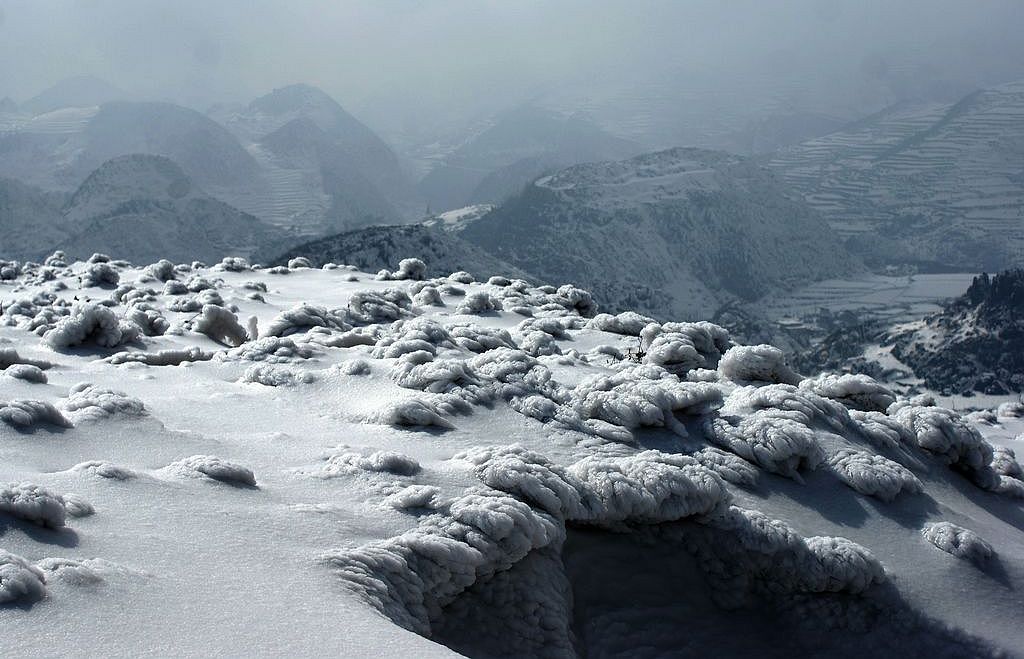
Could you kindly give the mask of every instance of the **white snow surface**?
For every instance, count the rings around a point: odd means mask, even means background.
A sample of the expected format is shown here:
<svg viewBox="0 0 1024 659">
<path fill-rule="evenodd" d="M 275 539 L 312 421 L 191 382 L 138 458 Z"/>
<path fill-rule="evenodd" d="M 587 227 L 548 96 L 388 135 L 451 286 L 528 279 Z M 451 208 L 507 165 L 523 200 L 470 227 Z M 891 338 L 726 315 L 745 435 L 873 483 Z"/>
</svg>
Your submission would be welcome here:
<svg viewBox="0 0 1024 659">
<path fill-rule="evenodd" d="M 2 656 L 320 656 L 327 650 L 339 656 L 780 656 L 828 652 L 833 655 L 1024 656 L 1024 524 L 1022 471 L 1013 451 L 1024 438 L 1024 419 L 1007 405 L 981 425 L 923 399 L 906 400 L 861 375 L 800 378 L 772 346 L 737 346 L 725 329 L 709 323 L 657 322 L 635 314 L 603 316 L 587 292 L 568 286 L 533 286 L 492 273 L 426 273 L 410 260 L 384 278 L 342 267 L 254 269 L 244 262 L 147 265 L 104 260 L 117 290 L 90 285 L 93 265 L 54 258 L 47 265 L 22 264 L 15 279 L 0 281 L 0 368 L 14 370 L 0 381 L 0 650 Z"/>
</svg>

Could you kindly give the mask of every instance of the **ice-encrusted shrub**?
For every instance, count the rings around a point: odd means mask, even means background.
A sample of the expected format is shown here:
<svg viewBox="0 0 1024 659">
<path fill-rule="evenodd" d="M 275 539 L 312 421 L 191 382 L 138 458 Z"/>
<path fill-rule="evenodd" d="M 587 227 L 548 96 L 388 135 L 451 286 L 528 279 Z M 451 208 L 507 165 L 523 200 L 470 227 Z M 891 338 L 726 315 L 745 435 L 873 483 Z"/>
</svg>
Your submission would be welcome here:
<svg viewBox="0 0 1024 659">
<path fill-rule="evenodd" d="M 251 366 L 246 370 L 241 379 L 242 382 L 256 383 L 261 385 L 274 387 L 281 386 L 293 386 L 300 383 L 312 383 L 316 377 L 308 371 L 298 371 L 282 366 L 272 364 L 260 363 Z"/>
<path fill-rule="evenodd" d="M 426 272 L 426 266 L 424 262 L 417 258 L 407 258 L 401 260 L 399 264 L 399 268 L 393 272 L 385 270 L 381 271 L 381 279 L 390 280 L 423 280 Z"/>
<path fill-rule="evenodd" d="M 747 416 L 736 418 L 719 417 L 704 420 L 704 434 L 710 441 L 771 472 L 799 480 L 799 472 L 803 470 L 813 470 L 826 458 L 812 430 L 806 425 L 795 420 L 784 412 L 777 410 L 759 410 Z"/>
<path fill-rule="evenodd" d="M 702 321 L 695 323 L 681 323 L 649 324 L 641 332 L 641 349 L 645 354 L 643 359 L 645 363 L 662 366 L 673 372 L 681 375 L 695 368 L 716 368 L 721 357 L 732 345 L 730 335 L 723 327 Z"/>
<path fill-rule="evenodd" d="M 239 257 L 224 257 L 220 263 L 214 265 L 212 269 L 216 271 L 235 272 L 240 272 L 247 271 L 251 269 L 249 262 L 245 258 Z"/>
<path fill-rule="evenodd" d="M 62 250 L 57 250 L 44 259 L 44 265 L 56 268 L 62 268 L 67 267 L 67 260 L 66 253 Z"/>
<path fill-rule="evenodd" d="M 389 288 L 379 292 L 375 291 L 360 291 L 353 294 L 350 298 L 348 304 L 349 317 L 352 321 L 364 324 L 391 322 L 410 315 L 412 307 L 412 300 L 404 291 Z"/>
<path fill-rule="evenodd" d="M 447 429 L 455 428 L 452 424 L 441 416 L 434 405 L 424 400 L 416 398 L 411 398 L 390 402 L 369 416 L 368 421 L 376 424 L 412 427 L 423 427 L 432 426 Z"/>
<path fill-rule="evenodd" d="M 91 474 L 106 479 L 125 481 L 137 478 L 139 474 L 130 468 L 105 461 L 94 460 L 80 463 L 73 466 L 71 471 Z"/>
<path fill-rule="evenodd" d="M 1008 476 L 1018 478 L 1022 476 L 1022 468 L 1016 459 L 1015 453 L 1012 449 L 1001 446 L 993 446 L 993 456 L 990 465 L 993 471 L 1000 476 Z"/>
<path fill-rule="evenodd" d="M 125 314 L 125 318 L 139 327 L 143 334 L 147 336 L 159 336 L 165 334 L 170 327 L 169 321 L 157 310 L 138 305 L 134 305 L 127 310 Z"/>
<path fill-rule="evenodd" d="M 992 446 L 984 440 L 978 431 L 954 411 L 937 407 L 915 405 L 911 403 L 896 403 L 889 410 L 891 416 L 907 428 L 919 447 L 937 456 L 953 468 L 963 473 L 983 489 L 996 489 L 999 485 L 999 476 L 990 467 L 993 457 Z"/>
<path fill-rule="evenodd" d="M 5 486 L 0 487 L 0 512 L 42 526 L 52 528 L 64 527 L 67 514 L 64 498 L 41 486 L 30 483 L 12 483 Z"/>
<path fill-rule="evenodd" d="M 474 374 L 469 366 L 463 361 L 451 359 L 444 359 L 418 364 L 403 361 L 396 364 L 392 371 L 392 378 L 398 386 L 433 393 L 452 393 L 472 405 L 490 401 L 493 396 L 491 391 L 484 388 L 482 380 Z"/>
<path fill-rule="evenodd" d="M 996 411 L 997 413 L 997 417 L 1004 418 L 1019 418 L 1024 417 L 1024 402 L 1020 401 L 1008 401 L 999 404 Z"/>
<path fill-rule="evenodd" d="M 149 265 L 144 268 L 144 273 L 153 279 L 158 281 L 165 282 L 175 279 L 176 275 L 174 264 L 170 261 L 166 259 L 162 259 Z"/>
<path fill-rule="evenodd" d="M 512 349 L 516 347 L 511 335 L 507 330 L 482 326 L 470 323 L 450 325 L 447 328 L 452 341 L 460 347 L 475 353 L 481 353 L 498 348 L 507 348 Z"/>
<path fill-rule="evenodd" d="M 384 503 L 397 510 L 436 509 L 440 507 L 440 488 L 435 486 L 414 484 L 405 487 L 386 498 Z"/>
<path fill-rule="evenodd" d="M 6 369 L 14 365 L 28 365 L 35 366 L 41 369 L 46 369 L 51 368 L 53 364 L 44 360 L 37 360 L 22 358 L 15 348 L 7 346 L 0 346 L 0 370 Z"/>
<path fill-rule="evenodd" d="M 0 281 L 9 281 L 14 280 L 22 274 L 22 267 L 20 263 L 16 261 L 10 261 L 0 260 Z"/>
<path fill-rule="evenodd" d="M 837 374 L 823 373 L 814 378 L 806 379 L 800 382 L 800 388 L 842 403 L 849 408 L 862 411 L 885 412 L 896 400 L 896 394 L 866 374 Z"/>
<path fill-rule="evenodd" d="M 450 274 L 447 279 L 452 282 L 464 284 L 470 284 L 476 281 L 473 275 L 465 271 L 457 271 Z"/>
<path fill-rule="evenodd" d="M 960 559 L 966 560 L 977 565 L 984 565 L 995 553 L 993 546 L 972 531 L 947 521 L 926 524 L 922 530 L 922 536 L 930 543 L 939 549 Z"/>
<path fill-rule="evenodd" d="M 11 378 L 33 383 L 45 384 L 47 381 L 47 377 L 43 370 L 34 365 L 28 364 L 14 364 L 3 370 L 3 375 Z"/>
<path fill-rule="evenodd" d="M 288 268 L 293 270 L 298 269 L 308 269 L 313 267 L 312 262 L 308 258 L 300 256 L 290 259 L 287 264 Z"/>
<path fill-rule="evenodd" d="M 843 482 L 859 493 L 875 497 L 884 501 L 892 501 L 901 492 L 915 493 L 922 491 L 923 487 L 919 479 L 907 468 L 882 456 L 851 449 L 842 449 L 831 456 L 828 460 L 830 466 Z"/>
<path fill-rule="evenodd" d="M 425 286 L 413 296 L 413 303 L 417 306 L 423 307 L 430 306 L 445 306 L 437 287 L 431 286 Z"/>
<path fill-rule="evenodd" d="M 796 384 L 802 379 L 786 364 L 785 355 L 781 350 L 769 345 L 762 344 L 751 346 L 734 346 L 728 349 L 719 361 L 718 369 L 722 376 L 736 383 L 755 382 Z"/>
<path fill-rule="evenodd" d="M 330 455 L 315 474 L 322 478 L 330 478 L 357 473 L 363 471 L 369 472 L 386 473 L 397 476 L 412 476 L 420 472 L 421 468 L 419 463 L 414 459 L 406 455 L 391 451 L 376 451 L 366 456 L 353 452 L 343 452 Z"/>
<path fill-rule="evenodd" d="M 175 366 L 187 362 L 207 361 L 213 358 L 214 353 L 205 351 L 197 346 L 192 346 L 187 348 L 162 350 L 155 352 L 120 352 L 109 357 L 105 360 L 114 365 L 129 363 L 140 363 L 152 366 Z"/>
<path fill-rule="evenodd" d="M 52 403 L 36 400 L 16 400 L 6 401 L 0 400 L 0 421 L 19 429 L 27 429 L 41 423 L 53 425 L 59 427 L 71 427 L 71 423 Z"/>
<path fill-rule="evenodd" d="M 188 288 L 183 282 L 176 280 L 168 280 L 164 286 L 163 293 L 167 296 L 173 296 L 188 294 Z"/>
<path fill-rule="evenodd" d="M 176 473 L 186 476 L 203 476 L 211 479 L 230 484 L 238 484 L 252 487 L 256 485 L 256 480 L 251 470 L 238 464 L 226 461 L 216 456 L 204 455 L 194 455 L 171 464 L 164 468 L 165 471 Z"/>
<path fill-rule="evenodd" d="M 827 426 L 834 431 L 841 434 L 852 426 L 848 410 L 842 404 L 788 384 L 774 384 L 762 386 L 747 386 L 735 388 L 728 396 L 723 411 L 723 415 L 742 415 L 760 410 L 771 410 L 780 412 L 802 424 L 809 426 L 816 422 Z"/>
<path fill-rule="evenodd" d="M 216 290 L 218 287 L 218 283 L 223 281 L 219 279 L 213 281 L 198 275 L 194 275 L 186 281 L 186 286 L 190 292 L 197 293 L 208 290 Z"/>
<path fill-rule="evenodd" d="M 684 436 L 688 433 L 676 414 L 701 415 L 718 408 L 724 399 L 721 390 L 716 384 L 684 382 L 662 368 L 650 365 L 640 365 L 623 370 L 611 375 L 597 375 L 587 378 L 572 390 L 572 406 L 583 419 L 597 419 L 628 428 L 635 428 L 644 426 L 667 427 Z"/>
<path fill-rule="evenodd" d="M 751 463 L 731 453 L 712 447 L 706 447 L 689 455 L 703 466 L 715 472 L 725 481 L 736 485 L 751 486 L 757 482 L 758 471 Z"/>
<path fill-rule="evenodd" d="M 592 295 L 588 291 L 567 284 L 558 288 L 555 294 L 558 303 L 566 309 L 574 312 L 585 318 L 593 317 L 598 312 L 598 306 L 593 300 Z"/>
<path fill-rule="evenodd" d="M 347 375 L 359 376 L 363 375 L 367 375 L 371 373 L 372 369 L 369 362 L 363 359 L 354 359 L 342 362 L 337 365 L 338 370 Z"/>
<path fill-rule="evenodd" d="M 656 323 L 654 319 L 639 314 L 635 312 L 623 312 L 616 315 L 605 313 L 597 314 L 587 323 L 586 328 L 629 336 L 639 336 L 640 332 L 649 324 Z"/>
<path fill-rule="evenodd" d="M 205 305 L 200 316 L 196 318 L 193 324 L 194 331 L 205 335 L 218 343 L 232 347 L 240 346 L 248 340 L 248 331 L 239 323 L 235 314 L 223 307 L 212 305 Z"/>
<path fill-rule="evenodd" d="M 122 392 L 86 383 L 78 383 L 71 388 L 68 397 L 59 402 L 59 408 L 63 411 L 76 423 L 84 421 L 93 421 L 116 415 L 135 416 L 141 416 L 146 414 L 145 406 L 140 399 L 128 396 Z"/>
<path fill-rule="evenodd" d="M 109 308 L 93 303 L 85 303 L 74 306 L 69 316 L 60 319 L 53 328 L 45 332 L 42 340 L 49 346 L 58 350 L 88 344 L 92 344 L 105 348 L 114 348 L 137 340 L 141 332 L 138 326 L 133 323 L 119 319 Z"/>
<path fill-rule="evenodd" d="M 297 343 L 290 338 L 266 336 L 254 341 L 250 341 L 236 348 L 218 354 L 216 358 L 228 361 L 240 360 L 258 362 L 264 361 L 272 363 L 286 363 L 299 359 L 310 359 L 315 353 L 315 348 L 313 344 L 301 342 Z"/>
<path fill-rule="evenodd" d="M 417 351 L 425 351 L 433 355 L 442 347 L 451 348 L 456 347 L 447 329 L 434 320 L 427 318 L 415 318 L 417 319 L 402 320 L 395 322 L 378 336 L 372 355 L 376 358 L 395 358 Z"/>
<path fill-rule="evenodd" d="M 477 291 L 466 296 L 455 309 L 456 314 L 477 315 L 503 310 L 502 302 L 499 299 L 484 291 Z"/>
<path fill-rule="evenodd" d="M 46 594 L 46 579 L 43 571 L 22 557 L 0 549 L 0 604 L 22 600 L 32 602 L 42 599 Z"/>
<path fill-rule="evenodd" d="M 82 275 L 82 287 L 116 287 L 120 280 L 120 274 L 109 263 L 103 262 L 96 262 L 87 266 Z"/>
<path fill-rule="evenodd" d="M 223 298 L 216 290 L 210 289 L 206 289 L 193 296 L 174 300 L 167 308 L 171 311 L 185 313 L 192 313 L 201 311 L 204 306 L 210 305 L 219 307 L 225 305 Z"/>
</svg>

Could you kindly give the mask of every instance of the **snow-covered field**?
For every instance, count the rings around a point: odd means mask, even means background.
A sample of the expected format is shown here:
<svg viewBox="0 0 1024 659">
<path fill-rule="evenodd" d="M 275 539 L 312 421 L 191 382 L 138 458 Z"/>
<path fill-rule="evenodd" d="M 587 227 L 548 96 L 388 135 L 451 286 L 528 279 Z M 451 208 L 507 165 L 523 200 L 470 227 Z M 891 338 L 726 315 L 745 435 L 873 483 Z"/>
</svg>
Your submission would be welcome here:
<svg viewBox="0 0 1024 659">
<path fill-rule="evenodd" d="M 910 276 L 893 276 L 866 274 L 846 279 L 833 279 L 812 283 L 801 289 L 776 293 L 768 296 L 757 304 L 768 318 L 775 320 L 787 317 L 797 317 L 814 313 L 823 308 L 836 312 L 847 310 L 859 310 L 894 321 L 918 319 L 922 316 L 939 310 L 941 302 L 965 293 L 977 273 L 950 273 L 946 274 L 918 274 Z"/>
<path fill-rule="evenodd" d="M 922 399 L 902 400 L 865 376 L 799 378 L 774 348 L 734 346 L 725 330 L 708 323 L 652 323 L 637 314 L 599 315 L 588 293 L 570 286 L 536 288 L 487 273 L 426 273 L 415 259 L 375 276 L 343 267 L 253 269 L 237 258 L 215 265 L 159 263 L 140 268 L 114 261 L 67 264 L 58 256 L 39 266 L 2 265 L 0 288 L 0 653 L 4 656 L 435 656 L 461 652 L 470 656 L 793 656 L 793 652 L 866 655 L 1021 656 L 1024 572 L 1024 482 L 1012 452 L 1024 427 L 1017 406 L 971 421 Z"/>
</svg>

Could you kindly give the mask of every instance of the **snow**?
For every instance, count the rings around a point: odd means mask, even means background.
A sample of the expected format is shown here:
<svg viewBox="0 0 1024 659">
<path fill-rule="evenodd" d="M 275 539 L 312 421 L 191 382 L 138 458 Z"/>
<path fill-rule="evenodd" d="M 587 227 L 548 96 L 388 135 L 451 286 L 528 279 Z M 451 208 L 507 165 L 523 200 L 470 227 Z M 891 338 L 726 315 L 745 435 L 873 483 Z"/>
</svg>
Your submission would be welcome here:
<svg viewBox="0 0 1024 659">
<path fill-rule="evenodd" d="M 56 263 L 21 267 L 16 279 L 0 284 L 0 368 L 45 376 L 0 378 L 0 647 L 13 656 L 318 655 L 326 648 L 341 656 L 606 656 L 643 646 L 649 655 L 707 653 L 715 643 L 735 654 L 780 655 L 810 648 L 843 656 L 891 652 L 979 656 L 1020 653 L 1024 574 L 1019 447 L 1024 421 L 1013 406 L 975 418 L 897 394 L 859 375 L 800 379 L 771 346 L 738 346 L 725 330 L 711 323 L 653 322 L 639 315 L 599 316 L 593 298 L 574 286 L 537 287 L 518 280 L 403 269 L 422 278 L 381 279 L 345 268 L 285 267 L 286 276 L 235 262 L 134 266 L 116 263 L 119 289 L 83 286 L 89 263 Z M 166 319 L 166 330 L 123 338 L 129 315 L 142 310 Z M 144 291 L 157 280 L 182 283 L 188 295 L 207 296 L 198 310 L 175 310 L 182 293 Z"/>
</svg>

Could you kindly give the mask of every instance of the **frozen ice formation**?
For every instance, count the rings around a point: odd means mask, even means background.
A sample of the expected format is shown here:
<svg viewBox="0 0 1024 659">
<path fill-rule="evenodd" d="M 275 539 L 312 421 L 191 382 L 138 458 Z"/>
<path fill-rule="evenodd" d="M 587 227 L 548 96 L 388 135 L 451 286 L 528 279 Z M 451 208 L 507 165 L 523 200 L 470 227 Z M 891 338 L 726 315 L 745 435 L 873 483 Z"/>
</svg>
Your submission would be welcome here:
<svg viewBox="0 0 1024 659">
<path fill-rule="evenodd" d="M 862 494 L 876 497 L 885 501 L 891 501 L 901 492 L 917 493 L 921 491 L 923 487 L 919 479 L 907 468 L 885 457 L 851 449 L 839 450 L 829 458 L 829 464 L 843 482 Z"/>
<path fill-rule="evenodd" d="M 1016 586 L 1019 558 L 1007 550 L 982 573 L 950 569 L 948 558 L 923 542 L 978 562 L 988 546 L 972 533 L 935 520 L 971 520 L 1000 549 L 1018 541 L 1024 472 L 1012 448 L 1021 423 L 1013 406 L 967 417 L 923 397 L 908 399 L 864 374 L 798 376 L 775 347 L 738 345 L 724 328 L 709 322 L 662 322 L 634 313 L 600 314 L 591 295 L 573 286 L 540 286 L 512 277 L 475 278 L 463 272 L 431 279 L 413 259 L 380 278 L 312 258 L 269 270 L 232 257 L 214 266 L 163 261 L 139 268 L 112 259 L 70 264 L 59 254 L 48 264 L 9 264 L 0 291 L 0 444 L 5 472 L 1 508 L 13 549 L 33 562 L 0 555 L 0 597 L 20 606 L 51 592 L 53 628 L 64 634 L 97 589 L 87 587 L 67 598 L 69 585 L 97 584 L 124 571 L 80 551 L 114 557 L 114 542 L 139 537 L 131 563 L 182 575 L 204 574 L 203 584 L 165 590 L 175 606 L 199 598 L 204 612 L 238 600 L 227 585 L 255 579 L 261 589 L 330 576 L 302 573 L 317 554 L 358 600 L 332 609 L 345 627 L 375 618 L 373 611 L 468 656 L 601 655 L 606 638 L 626 645 L 664 619 L 678 642 L 677 613 L 719 635 L 733 623 L 753 635 L 760 624 L 790 625 L 806 648 L 849 641 L 858 652 L 860 629 L 907 629 L 917 648 L 985 648 L 954 641 L 968 636 L 927 624 L 929 602 L 941 600 L 940 617 L 1011 647 L 1020 634 L 1005 625 L 980 625 L 973 613 L 983 602 L 969 579 L 997 576 Z M 239 574 L 226 578 L 199 553 L 151 541 L 157 514 L 166 532 L 237 536 Z M 625 617 L 630 598 L 609 587 L 607 597 L 625 601 L 593 607 L 607 583 L 651 599 Z M 294 533 L 271 539 L 262 520 L 284 529 L 292 511 L 306 511 Z M 119 275 L 118 283 L 81 287 L 102 265 Z M 78 537 L 83 543 L 65 558 L 50 545 Z M 271 609 L 305 589 L 278 589 Z M 126 578 L 117 587 L 134 596 L 139 585 Z M 406 635 L 412 649 L 430 648 L 427 641 Z M 915 596 L 908 604 L 898 595 L 910 582 Z M 664 651 L 664 638 L 636 650 Z M 34 527 L 74 526 L 57 534 Z"/>
<path fill-rule="evenodd" d="M 321 306 L 301 304 L 278 315 L 271 322 L 262 332 L 263 337 L 282 337 L 314 327 L 321 327 L 341 329 L 350 329 L 343 315 L 335 311 L 330 311 Z"/>
<path fill-rule="evenodd" d="M 640 332 L 641 346 L 646 363 L 662 366 L 679 376 L 697 368 L 716 368 L 721 357 L 732 345 L 728 332 L 722 327 L 704 321 L 695 323 L 670 322 L 663 324 L 649 324 Z"/>
<path fill-rule="evenodd" d="M 432 426 L 447 429 L 455 427 L 440 415 L 436 407 L 427 401 L 416 398 L 410 398 L 392 402 L 386 405 L 371 415 L 368 420 L 373 423 L 411 427 L 421 427 Z"/>
<path fill-rule="evenodd" d="M 37 424 L 49 424 L 59 427 L 71 427 L 71 422 L 54 405 L 46 401 L 32 400 L 16 400 L 6 401 L 0 400 L 0 421 L 16 428 L 29 429 Z"/>
<path fill-rule="evenodd" d="M 366 456 L 353 452 L 343 452 L 330 455 L 317 473 L 320 477 L 329 478 L 341 475 L 358 473 L 362 471 L 369 472 L 381 472 L 399 476 L 412 476 L 419 472 L 421 468 L 418 462 L 406 455 L 392 451 L 376 451 Z"/>
<path fill-rule="evenodd" d="M 303 383 L 307 384 L 313 382 L 316 376 L 307 371 L 299 371 L 285 366 L 263 363 L 251 365 L 243 374 L 240 381 L 260 384 L 271 387 L 286 386 L 292 386 Z"/>
<path fill-rule="evenodd" d="M 862 374 L 832 374 L 824 373 L 812 379 L 807 379 L 800 382 L 800 387 L 821 396 L 838 401 L 852 409 L 868 412 L 885 412 L 891 404 L 896 401 L 896 396 L 892 391 L 869 376 Z"/>
<path fill-rule="evenodd" d="M 19 556 L 0 549 L 0 604 L 22 600 L 32 602 L 43 598 L 46 594 L 46 578 L 43 571 L 25 559 Z"/>
<path fill-rule="evenodd" d="M 0 512 L 44 527 L 59 528 L 64 526 L 67 514 L 66 505 L 64 498 L 39 485 L 28 483 L 13 483 L 5 486 L 0 486 Z"/>
<path fill-rule="evenodd" d="M 673 540 L 681 551 L 696 553 L 724 599 L 735 595 L 742 579 L 746 591 L 763 582 L 770 592 L 842 592 L 857 594 L 886 579 L 880 563 L 864 548 L 844 538 L 824 537 L 801 538 L 783 523 L 729 505 L 731 497 L 721 477 L 691 457 L 647 451 L 624 457 L 589 457 L 563 468 L 534 451 L 515 446 L 477 448 L 455 455 L 456 462 L 469 465 L 488 489 L 463 495 L 437 508 L 438 512 L 421 520 L 417 528 L 393 539 L 326 555 L 324 561 L 356 592 L 398 624 L 425 635 L 444 634 L 445 618 L 458 608 L 457 599 L 477 586 L 514 592 L 540 594 L 534 605 L 546 608 L 550 621 L 545 649 L 571 648 L 569 602 L 543 584 L 565 580 L 557 553 L 565 539 L 566 522 L 619 531 L 691 520 L 693 527 L 676 527 L 684 536 Z M 502 625 L 518 626 L 519 609 L 504 598 L 502 607 L 490 611 Z M 713 551 L 711 534 L 727 545 L 734 560 L 721 564 L 721 553 Z M 512 633 L 505 640 L 512 643 L 528 642 Z"/>
<path fill-rule="evenodd" d="M 956 557 L 978 565 L 984 565 L 995 553 L 993 547 L 978 535 L 972 531 L 949 522 L 937 522 L 928 524 L 922 529 L 922 536 L 930 543 L 939 549 Z"/>
<path fill-rule="evenodd" d="M 204 455 L 194 455 L 173 463 L 165 467 L 166 471 L 189 475 L 195 475 L 204 476 L 214 480 L 230 484 L 254 487 L 256 483 L 255 476 L 251 470 L 238 464 L 226 461 L 216 456 Z"/>
<path fill-rule="evenodd" d="M 737 383 L 756 382 L 798 384 L 801 378 L 787 365 L 782 351 L 772 346 L 762 344 L 751 346 L 734 346 L 728 349 L 722 357 L 718 369 L 722 376 Z"/>
<path fill-rule="evenodd" d="M 69 419 L 76 424 L 86 421 L 95 421 L 108 417 L 117 415 L 132 416 L 141 416 L 146 414 L 145 406 L 142 401 L 118 391 L 85 383 L 81 383 L 72 387 L 67 398 L 63 399 L 59 404 L 59 409 L 66 413 Z"/>
<path fill-rule="evenodd" d="M 61 319 L 43 335 L 43 341 L 53 348 L 58 350 L 90 343 L 102 348 L 114 348 L 136 340 L 141 332 L 138 326 L 131 322 L 119 319 L 109 308 L 93 303 L 86 303 L 74 306 L 70 315 Z"/>
<path fill-rule="evenodd" d="M 643 329 L 650 324 L 657 322 L 653 319 L 634 312 L 623 312 L 616 315 L 605 313 L 596 314 L 588 323 L 586 327 L 611 333 L 638 337 Z"/>
<path fill-rule="evenodd" d="M 241 346 L 249 337 L 246 329 L 239 323 L 236 315 L 224 307 L 208 304 L 203 306 L 201 314 L 194 322 L 193 327 L 195 331 L 205 335 L 217 342 L 232 347 Z"/>
</svg>

